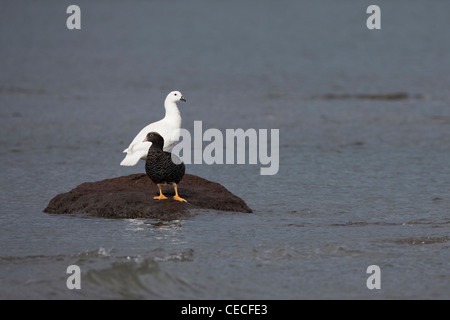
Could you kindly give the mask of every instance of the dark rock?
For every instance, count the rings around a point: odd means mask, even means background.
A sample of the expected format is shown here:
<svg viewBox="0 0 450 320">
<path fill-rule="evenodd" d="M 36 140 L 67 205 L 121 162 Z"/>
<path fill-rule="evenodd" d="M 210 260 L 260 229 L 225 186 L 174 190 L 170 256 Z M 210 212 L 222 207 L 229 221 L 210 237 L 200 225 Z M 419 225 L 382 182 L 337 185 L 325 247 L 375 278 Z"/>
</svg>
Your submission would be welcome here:
<svg viewBox="0 0 450 320">
<path fill-rule="evenodd" d="M 163 187 L 163 194 L 169 198 L 165 200 L 154 200 L 153 197 L 159 195 L 157 186 L 144 174 L 133 174 L 133 175 L 104 180 L 96 182 L 87 182 L 66 193 L 60 194 L 53 198 L 43 212 L 59 214 L 84 213 L 98 217 L 111 218 L 146 218 L 168 220 L 178 219 L 189 215 L 188 209 L 210 209 L 222 211 L 243 212 L 248 213 L 253 212 L 243 200 L 229 192 L 226 188 L 217 183 L 209 181 L 194 175 L 186 174 L 178 186 L 179 195 L 189 202 L 185 203 L 173 200 L 174 192 L 173 187 L 169 186 Z"/>
</svg>

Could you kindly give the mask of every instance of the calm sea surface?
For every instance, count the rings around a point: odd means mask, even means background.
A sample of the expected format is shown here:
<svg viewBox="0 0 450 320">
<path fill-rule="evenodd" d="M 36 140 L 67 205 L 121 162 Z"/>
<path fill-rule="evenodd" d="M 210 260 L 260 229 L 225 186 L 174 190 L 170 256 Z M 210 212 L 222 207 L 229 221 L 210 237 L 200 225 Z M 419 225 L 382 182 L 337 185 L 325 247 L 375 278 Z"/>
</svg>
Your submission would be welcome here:
<svg viewBox="0 0 450 320">
<path fill-rule="evenodd" d="M 381 8 L 381 30 L 369 31 L 366 26 L 368 1 L 164 1 L 77 1 L 81 9 L 81 30 L 66 29 L 68 1 L 0 1 L 0 298 L 5 299 L 141 299 L 304 299 L 313 298 L 336 299 L 450 299 L 450 72 L 449 1 L 376 1 Z M 251 214 L 192 211 L 189 219 L 159 223 L 152 220 L 109 220 L 76 215 L 49 215 L 42 212 L 52 197 L 87 181 L 95 181 L 144 171 L 144 161 L 131 168 L 118 166 L 123 157 L 122 151 L 142 127 L 164 117 L 163 100 L 171 90 L 181 90 L 188 102 L 180 105 L 184 128 L 192 132 L 194 121 L 203 120 L 203 129 L 280 129 L 279 174 L 261 177 L 259 165 L 188 165 L 186 171 L 220 183 L 240 197 L 255 211 Z M 67 290 L 67 266 L 78 265 L 81 269 L 81 290 Z M 370 264 L 381 268 L 381 290 L 369 290 L 366 284 Z"/>
</svg>

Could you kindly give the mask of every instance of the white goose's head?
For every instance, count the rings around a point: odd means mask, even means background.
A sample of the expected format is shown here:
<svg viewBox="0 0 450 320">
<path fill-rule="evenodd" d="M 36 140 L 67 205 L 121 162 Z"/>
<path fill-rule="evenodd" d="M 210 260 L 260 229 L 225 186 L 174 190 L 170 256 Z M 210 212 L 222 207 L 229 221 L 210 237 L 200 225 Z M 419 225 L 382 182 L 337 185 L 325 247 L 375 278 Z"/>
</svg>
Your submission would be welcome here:
<svg viewBox="0 0 450 320">
<path fill-rule="evenodd" d="M 173 91 L 169 93 L 166 98 L 166 102 L 169 102 L 176 103 L 180 101 L 186 102 L 186 100 L 182 94 L 178 91 Z"/>
</svg>

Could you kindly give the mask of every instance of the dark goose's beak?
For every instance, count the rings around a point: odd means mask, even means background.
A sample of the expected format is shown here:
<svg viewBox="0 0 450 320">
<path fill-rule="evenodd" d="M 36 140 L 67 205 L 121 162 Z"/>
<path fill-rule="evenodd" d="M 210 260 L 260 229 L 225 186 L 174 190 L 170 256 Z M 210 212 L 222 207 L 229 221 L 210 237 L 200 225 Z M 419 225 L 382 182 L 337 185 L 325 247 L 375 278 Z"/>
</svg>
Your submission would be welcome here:
<svg viewBox="0 0 450 320">
<path fill-rule="evenodd" d="M 184 96 L 183 95 L 180 99 L 180 101 L 182 101 L 186 102 L 186 100 Z"/>
</svg>

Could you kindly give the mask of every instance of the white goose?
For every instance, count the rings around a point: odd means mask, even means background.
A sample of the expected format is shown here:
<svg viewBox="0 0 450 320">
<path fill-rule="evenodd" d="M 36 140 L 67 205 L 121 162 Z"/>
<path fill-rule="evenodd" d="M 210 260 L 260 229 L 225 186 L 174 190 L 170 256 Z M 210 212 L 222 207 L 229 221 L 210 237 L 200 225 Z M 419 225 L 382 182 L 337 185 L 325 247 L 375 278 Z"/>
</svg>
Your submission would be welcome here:
<svg viewBox="0 0 450 320">
<path fill-rule="evenodd" d="M 151 145 L 151 142 L 143 142 L 149 132 L 158 132 L 164 139 L 164 146 L 163 150 L 170 152 L 174 145 L 178 142 L 179 136 L 179 130 L 181 126 L 182 119 L 176 103 L 180 101 L 187 101 L 179 91 L 172 91 L 167 96 L 164 103 L 165 111 L 165 117 L 157 122 L 153 122 L 141 130 L 133 140 L 127 149 L 126 148 L 123 152 L 127 154 L 120 164 L 122 166 L 133 166 L 137 164 L 140 159 L 146 160 L 149 149 Z"/>
</svg>

